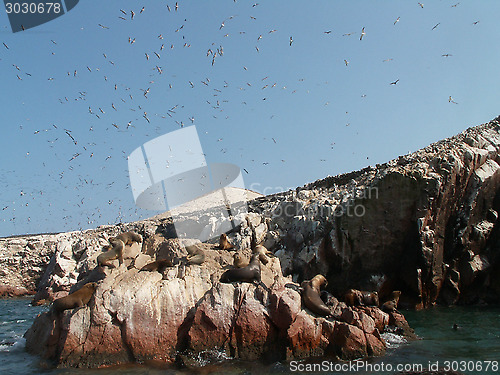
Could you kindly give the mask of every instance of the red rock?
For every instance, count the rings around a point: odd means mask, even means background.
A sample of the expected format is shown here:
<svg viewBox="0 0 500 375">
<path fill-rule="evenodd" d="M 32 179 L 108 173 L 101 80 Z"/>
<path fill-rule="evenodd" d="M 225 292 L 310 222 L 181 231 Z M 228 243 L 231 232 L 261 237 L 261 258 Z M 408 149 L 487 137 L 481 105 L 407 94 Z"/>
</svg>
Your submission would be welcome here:
<svg viewBox="0 0 500 375">
<path fill-rule="evenodd" d="M 287 332 L 288 335 L 289 345 L 294 358 L 304 358 L 316 355 L 324 355 L 324 350 L 321 346 L 322 327 L 320 323 L 321 318 L 315 318 L 310 315 L 303 309 L 297 316 L 295 320 L 289 328 Z"/>
<path fill-rule="evenodd" d="M 379 331 L 383 331 L 385 327 L 389 324 L 389 315 L 378 308 L 374 307 L 364 307 L 363 309 L 365 313 L 371 317 L 374 320 L 375 326 Z"/>
<path fill-rule="evenodd" d="M 366 335 L 367 349 L 368 354 L 372 356 L 379 356 L 384 355 L 386 351 L 386 347 L 385 343 L 378 333 L 378 330 L 374 330 L 375 334 L 371 333 L 367 333 Z"/>
<path fill-rule="evenodd" d="M 368 355 L 366 338 L 364 333 L 360 328 L 343 322 L 337 322 L 334 329 L 333 338 L 338 354 L 342 359 L 349 360 L 366 357 Z"/>
<path fill-rule="evenodd" d="M 34 294 L 34 292 L 29 292 L 26 288 L 20 287 L 13 287 L 6 285 L 0 285 L 0 297 L 17 297 Z"/>
<path fill-rule="evenodd" d="M 373 319 L 364 312 L 360 311 L 359 314 L 360 321 L 364 332 L 368 334 L 372 334 L 375 329 L 376 329 L 375 322 Z"/>
<path fill-rule="evenodd" d="M 285 288 L 273 292 L 270 296 L 270 312 L 273 323 L 281 330 L 287 330 L 301 310 L 301 297 L 299 293 L 289 288 Z"/>
</svg>

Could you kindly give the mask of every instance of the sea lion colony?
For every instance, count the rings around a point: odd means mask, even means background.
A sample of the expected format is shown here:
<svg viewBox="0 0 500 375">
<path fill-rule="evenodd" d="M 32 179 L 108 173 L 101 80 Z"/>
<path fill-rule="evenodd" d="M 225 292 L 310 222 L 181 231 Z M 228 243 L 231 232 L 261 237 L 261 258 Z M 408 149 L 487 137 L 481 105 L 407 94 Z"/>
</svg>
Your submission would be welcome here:
<svg viewBox="0 0 500 375">
<path fill-rule="evenodd" d="M 221 283 L 242 282 L 261 284 L 261 263 L 266 266 L 274 255 L 262 245 L 255 245 L 252 250 L 250 261 L 246 260 L 241 252 L 233 253 L 234 267 L 225 271 L 220 278 Z M 323 275 L 318 274 L 310 280 L 303 281 L 299 289 L 304 306 L 312 313 L 329 318 L 333 318 L 332 306 L 339 302 L 335 297 L 321 288 L 329 284 Z M 110 261 L 118 259 L 121 266 L 123 262 L 123 253 L 125 246 L 131 246 L 134 242 L 141 243 L 143 239 L 141 235 L 134 232 L 126 232 L 108 239 L 109 244 L 103 247 L 105 251 L 97 257 L 98 267 L 106 267 L 114 268 Z M 88 304 L 94 292 L 99 285 L 95 282 L 89 282 L 76 291 L 63 298 L 56 299 L 53 303 L 51 311 L 59 313 L 65 310 L 84 306 Z M 355 289 L 349 289 L 342 297 L 347 306 L 380 306 L 379 299 L 377 292 L 360 291 Z M 201 265 L 205 261 L 206 255 L 202 248 L 196 244 L 184 246 L 188 254 L 183 260 L 186 265 Z M 159 259 L 142 267 L 140 271 L 158 272 L 162 273 L 166 268 L 174 266 L 174 262 L 170 259 Z M 381 307 L 384 312 L 391 312 L 396 311 L 401 291 L 394 291 L 390 297 Z M 227 250 L 231 249 L 236 250 L 225 234 L 221 234 L 219 242 L 219 249 Z"/>
</svg>

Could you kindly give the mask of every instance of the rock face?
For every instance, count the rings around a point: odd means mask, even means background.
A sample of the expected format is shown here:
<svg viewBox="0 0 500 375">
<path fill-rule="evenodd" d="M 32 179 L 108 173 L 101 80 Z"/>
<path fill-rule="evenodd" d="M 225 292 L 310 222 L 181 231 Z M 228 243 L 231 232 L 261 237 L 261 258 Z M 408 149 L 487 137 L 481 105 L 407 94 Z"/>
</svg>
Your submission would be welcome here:
<svg viewBox="0 0 500 375">
<path fill-rule="evenodd" d="M 301 309 L 299 293 L 287 286 L 323 273 L 328 279 L 328 292 L 339 298 L 350 288 L 377 292 L 382 303 L 393 290 L 401 290 L 400 307 L 423 308 L 438 303 L 451 304 L 500 303 L 500 235 L 498 217 L 500 206 L 500 122 L 495 120 L 384 164 L 343 175 L 323 179 L 295 190 L 248 201 L 248 214 L 238 214 L 238 225 L 228 235 L 229 240 L 249 258 L 251 243 L 261 243 L 275 254 L 276 258 L 263 279 L 265 286 L 219 284 L 218 278 L 233 257 L 227 252 L 214 252 L 212 244 L 203 244 L 211 255 L 203 266 L 169 268 L 162 274 L 137 271 L 151 259 L 185 255 L 172 240 L 176 234 L 172 218 L 165 215 L 134 223 L 50 236 L 23 237 L 0 240 L 0 261 L 6 266 L 0 284 L 30 291 L 38 290 L 34 300 L 53 300 L 81 286 L 87 280 L 100 282 L 89 307 L 66 313 L 56 328 L 49 316 L 41 316 L 27 334 L 27 345 L 32 351 L 39 352 L 31 343 L 49 341 L 52 352 L 42 354 L 64 365 L 95 365 L 154 359 L 171 360 L 175 353 L 199 352 L 208 348 L 222 350 L 226 355 L 250 359 L 260 357 L 271 348 L 275 356 L 290 358 L 330 353 L 346 358 L 381 354 L 384 348 L 378 335 L 390 320 L 401 325 L 401 331 L 407 331 L 400 317 L 365 307 L 349 308 L 340 304 L 335 309 L 336 322 L 315 317 Z M 94 270 L 96 258 L 106 238 L 128 230 L 138 231 L 144 237 L 142 248 L 129 248 L 125 265 L 104 274 Z M 199 233 L 211 232 L 228 219 L 193 210 L 174 218 L 186 228 L 192 224 Z M 100 343 L 103 336 L 112 338 L 109 348 Z M 141 321 L 156 328 L 141 328 Z"/>
<path fill-rule="evenodd" d="M 282 275 L 279 259 L 273 257 L 267 265 L 261 265 L 262 283 L 219 283 L 220 275 L 232 264 L 232 252 L 215 249 L 213 245 L 205 245 L 206 261 L 201 265 L 180 264 L 167 268 L 162 272 L 139 271 L 140 266 L 131 263 L 103 271 L 104 275 L 88 306 L 66 311 L 60 315 L 49 312 L 40 314 L 25 336 L 27 350 L 54 362 L 61 367 L 95 367 L 133 362 L 144 363 L 159 361 L 169 363 L 212 350 L 230 357 L 252 360 L 264 358 L 272 360 L 298 358 L 330 354 L 346 359 L 385 354 L 385 343 L 379 334 L 389 324 L 389 315 L 374 307 L 348 307 L 343 303 L 337 303 L 335 309 L 340 317 L 338 321 L 315 316 L 303 307 L 297 285 Z M 158 246 L 157 253 L 167 246 L 180 255 L 184 253 L 177 240 L 167 240 Z"/>
</svg>

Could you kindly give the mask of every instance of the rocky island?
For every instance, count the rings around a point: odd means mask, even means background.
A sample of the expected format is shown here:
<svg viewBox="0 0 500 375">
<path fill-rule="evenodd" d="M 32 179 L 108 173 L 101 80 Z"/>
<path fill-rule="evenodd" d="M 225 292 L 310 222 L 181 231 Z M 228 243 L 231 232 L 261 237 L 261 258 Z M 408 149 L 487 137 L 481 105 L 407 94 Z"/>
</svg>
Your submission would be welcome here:
<svg viewBox="0 0 500 375">
<path fill-rule="evenodd" d="M 49 312 L 40 315 L 26 334 L 26 349 L 63 367 L 95 367 L 126 363 L 176 363 L 187 366 L 195 355 L 222 355 L 232 358 L 276 360 L 328 355 L 349 359 L 383 354 L 386 346 L 380 333 L 391 330 L 411 337 L 411 330 L 398 310 L 386 311 L 366 304 L 351 306 L 341 300 L 349 289 L 376 291 L 381 302 L 391 299 L 393 291 L 400 291 L 399 307 L 416 309 L 426 308 L 438 303 L 447 305 L 460 304 L 498 303 L 500 294 L 500 265 L 498 247 L 498 224 L 500 176 L 500 123 L 497 119 L 384 164 L 314 182 L 295 190 L 249 200 L 238 226 L 226 235 L 246 260 L 250 258 L 254 244 L 261 244 L 275 255 L 265 264 L 261 264 L 261 283 L 220 283 L 220 276 L 233 265 L 234 249 L 220 250 L 217 241 L 196 244 L 206 255 L 203 264 L 176 262 L 157 269 L 143 270 L 144 266 L 158 260 L 187 258 L 188 253 L 176 235 L 172 217 L 164 215 L 134 223 L 105 226 L 88 231 L 0 239 L 1 289 L 6 294 L 35 293 L 34 303 L 50 302 L 77 290 L 90 281 L 98 283 L 88 305 L 65 311 L 59 315 Z M 326 276 L 330 317 L 318 316 L 302 304 L 300 284 L 319 274 Z M 99 268 L 97 258 L 108 239 L 127 231 L 141 233 L 143 242 L 125 246 L 123 264 Z M 227 219 L 192 210 L 176 217 L 201 231 L 215 227 Z"/>
</svg>

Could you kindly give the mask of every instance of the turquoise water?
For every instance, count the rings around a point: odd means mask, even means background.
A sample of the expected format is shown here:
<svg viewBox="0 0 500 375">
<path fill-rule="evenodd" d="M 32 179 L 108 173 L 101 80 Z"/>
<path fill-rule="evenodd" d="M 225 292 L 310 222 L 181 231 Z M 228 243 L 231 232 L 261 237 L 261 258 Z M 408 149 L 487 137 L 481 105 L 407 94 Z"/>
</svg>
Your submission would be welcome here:
<svg viewBox="0 0 500 375">
<path fill-rule="evenodd" d="M 492 367 L 493 363 L 489 363 L 489 368 L 486 372 L 487 361 L 497 361 L 497 367 L 500 359 L 500 307 L 453 307 L 451 308 L 437 308 L 418 312 L 412 311 L 405 312 L 405 316 L 418 335 L 423 339 L 410 342 L 401 342 L 398 337 L 388 334 L 383 335 L 388 344 L 387 356 L 358 362 L 333 362 L 326 358 L 315 358 L 308 361 L 275 363 L 271 365 L 233 360 L 222 360 L 217 363 L 206 366 L 196 373 L 251 374 L 318 373 L 395 374 L 398 366 L 406 366 L 405 370 L 418 369 L 418 366 L 428 367 L 429 361 L 434 367 L 439 360 L 439 367 L 449 366 L 453 369 L 469 374 L 500 374 L 499 370 Z M 80 369 L 60 370 L 39 368 L 39 358 L 25 353 L 23 334 L 31 325 L 34 319 L 40 312 L 45 311 L 47 307 L 32 307 L 28 298 L 0 300 L 0 375 L 18 374 L 23 375 L 46 374 L 54 375 L 71 374 L 83 375 L 134 374 L 161 374 L 168 375 L 194 373 L 170 369 L 157 369 L 140 366 L 130 366 L 110 369 L 90 370 Z M 451 329 L 455 323 L 459 326 L 457 330 Z M 483 371 L 476 371 L 480 365 Z"/>
</svg>

